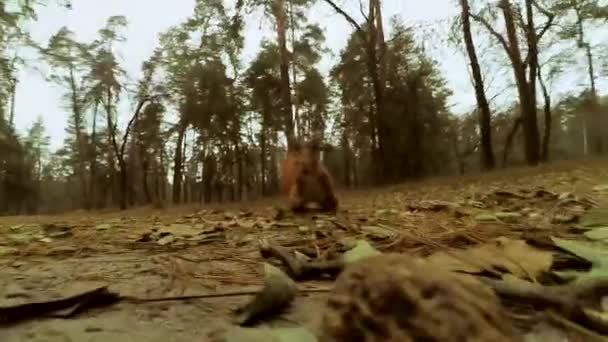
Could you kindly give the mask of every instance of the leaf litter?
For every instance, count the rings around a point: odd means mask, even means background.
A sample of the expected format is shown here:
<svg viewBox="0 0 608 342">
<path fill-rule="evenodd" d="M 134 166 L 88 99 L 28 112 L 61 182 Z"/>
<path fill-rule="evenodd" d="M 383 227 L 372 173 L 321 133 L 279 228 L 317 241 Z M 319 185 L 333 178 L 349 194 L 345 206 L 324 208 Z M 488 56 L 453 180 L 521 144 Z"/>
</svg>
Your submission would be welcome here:
<svg viewBox="0 0 608 342">
<path fill-rule="evenodd" d="M 413 257 L 424 257 L 430 268 L 441 274 L 456 274 L 494 291 L 501 299 L 508 318 L 502 324 L 512 321 L 519 336 L 582 336 L 588 340 L 602 333 L 604 312 L 601 303 L 605 293 L 601 290 L 605 248 L 602 228 L 608 227 L 608 215 L 602 214 L 605 191 L 599 186 L 607 181 L 594 178 L 605 165 L 591 164 L 554 170 L 514 171 L 484 175 L 475 180 L 453 178 L 396 186 L 390 189 L 355 191 L 342 195 L 344 205 L 337 215 L 293 215 L 265 202 L 200 209 L 178 208 L 156 211 L 140 209 L 122 213 L 74 214 L 0 219 L 0 267 L 3 271 L 0 304 L 2 309 L 44 301 L 42 294 L 55 291 L 62 284 L 101 281 L 109 285 L 108 292 L 125 299 L 106 308 L 84 305 L 62 319 L 36 317 L 3 330 L 2 341 L 20 340 L 35 333 L 39 340 L 151 340 L 145 336 L 170 336 L 173 341 L 189 341 L 206 336 L 206 340 L 242 340 L 313 341 L 318 334 L 320 312 L 324 312 L 334 279 L 345 269 L 395 253 Z M 425 277 L 399 285 L 408 293 L 423 293 Z M 391 266 L 425 275 L 429 273 L 407 262 Z M 569 254 L 575 262 L 556 270 L 557 260 Z M 466 296 L 451 300 L 456 307 L 472 300 Z M 391 268 L 377 266 L 379 279 Z M 577 241 L 596 241 L 581 250 Z M 569 272 L 579 281 L 569 282 L 562 276 Z M 427 284 L 443 284 L 445 275 Z M 249 328 L 237 328 L 237 324 L 257 324 Z M 416 324 L 433 319 L 432 312 Z M 549 313 L 562 308 L 562 317 Z M 590 269 L 581 268 L 583 261 L 592 265 Z M 449 292 L 449 285 L 436 285 Z M 560 240 L 575 241 L 568 246 Z M 55 301 L 69 296 L 56 295 Z M 353 295 L 352 301 L 364 300 Z"/>
</svg>

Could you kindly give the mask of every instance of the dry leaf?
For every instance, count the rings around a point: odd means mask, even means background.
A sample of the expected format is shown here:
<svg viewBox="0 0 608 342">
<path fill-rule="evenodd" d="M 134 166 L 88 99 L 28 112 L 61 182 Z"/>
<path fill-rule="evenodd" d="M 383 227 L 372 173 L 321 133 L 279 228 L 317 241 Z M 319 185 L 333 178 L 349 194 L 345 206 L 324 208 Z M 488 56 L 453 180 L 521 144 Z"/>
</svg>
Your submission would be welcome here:
<svg viewBox="0 0 608 342">
<path fill-rule="evenodd" d="M 428 259 L 442 269 L 472 273 L 480 273 L 484 271 L 497 272 L 502 274 L 506 272 L 521 278 L 535 278 L 542 273 L 549 270 L 553 259 L 553 253 L 537 249 L 529 245 L 524 240 L 514 240 L 504 237 L 500 237 L 488 243 L 464 250 L 454 250 L 449 253 L 445 252 L 438 252 L 428 257 Z"/>
</svg>

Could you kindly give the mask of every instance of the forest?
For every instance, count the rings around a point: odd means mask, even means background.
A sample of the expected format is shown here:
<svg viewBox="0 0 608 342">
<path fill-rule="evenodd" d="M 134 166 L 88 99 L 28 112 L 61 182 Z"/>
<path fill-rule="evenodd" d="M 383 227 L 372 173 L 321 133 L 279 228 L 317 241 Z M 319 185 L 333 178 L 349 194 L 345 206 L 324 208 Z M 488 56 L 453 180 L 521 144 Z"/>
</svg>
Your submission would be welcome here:
<svg viewBox="0 0 608 342">
<path fill-rule="evenodd" d="M 79 41 L 68 27 L 60 28 L 46 43 L 32 40 L 27 24 L 37 19 L 38 8 L 59 1 L 67 12 L 73 4 L 60 1 L 3 0 L 0 5 L 0 215 L 54 213 L 77 209 L 129 208 L 149 205 L 160 208 L 170 205 L 251 200 L 279 194 L 280 162 L 292 137 L 323 140 L 323 159 L 340 190 L 392 184 L 437 175 L 464 174 L 522 165 L 534 166 L 551 161 L 604 156 L 608 151 L 608 100 L 599 89 L 608 72 L 608 47 L 595 39 L 608 21 L 608 4 L 599 0 L 453 0 L 459 11 L 446 23 L 438 23 L 439 44 L 467 58 L 469 64 L 460 66 L 470 75 L 470 92 L 475 95 L 476 107 L 468 113 L 453 112 L 449 104 L 452 93 L 437 63 L 423 43 L 422 29 L 397 17 L 385 18 L 382 0 L 360 1 L 360 13 L 350 13 L 339 0 L 197 0 L 191 16 L 161 34 L 153 54 L 141 65 L 142 75 L 131 88 L 118 55 L 130 19 L 119 15 L 109 17 L 94 41 Z M 18 71 L 32 62 L 19 56 L 21 49 L 35 50 L 37 61 L 50 67 L 45 79 L 63 90 L 62 106 L 67 122 L 66 138 L 60 149 L 50 149 L 44 121 L 37 119 L 25 132 L 15 129 L 15 95 Z M 333 19 L 347 22 L 353 31 L 327 76 L 319 70 L 319 62 L 328 51 L 324 30 L 310 18 L 310 7 L 319 3 L 334 13 Z M 272 27 L 273 34 L 264 38 L 250 64 L 241 61 L 247 17 L 253 13 L 262 13 Z M 500 76 L 515 95 L 507 106 L 496 105 L 495 97 L 504 91 L 491 84 Z M 571 73 L 583 75 L 583 84 L 569 83 L 569 90 L 558 92 L 555 87 Z M 131 112 L 124 112 L 117 103 L 128 99 Z"/>
</svg>

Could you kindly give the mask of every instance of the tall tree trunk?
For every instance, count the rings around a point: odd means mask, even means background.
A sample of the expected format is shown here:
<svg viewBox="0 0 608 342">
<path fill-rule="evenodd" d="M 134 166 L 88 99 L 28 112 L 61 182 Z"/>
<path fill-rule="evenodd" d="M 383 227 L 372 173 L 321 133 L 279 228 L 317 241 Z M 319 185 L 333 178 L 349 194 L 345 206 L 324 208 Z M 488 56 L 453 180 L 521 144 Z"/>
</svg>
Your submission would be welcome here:
<svg viewBox="0 0 608 342">
<path fill-rule="evenodd" d="M 188 135 L 186 129 L 182 143 L 183 145 L 181 150 L 182 156 L 182 169 L 184 169 L 182 172 L 182 180 L 180 186 L 181 187 L 180 194 L 180 198 L 179 203 L 188 203 L 188 198 L 189 194 L 188 190 L 190 181 L 189 173 L 190 169 L 187 165 L 189 161 L 186 159 L 186 155 L 188 147 Z"/>
<path fill-rule="evenodd" d="M 156 178 L 158 182 L 158 197 L 159 201 L 163 206 L 167 200 L 167 178 L 165 164 L 165 152 L 162 144 L 158 147 L 159 155 L 159 160 L 160 164 L 159 164 L 157 173 Z"/>
<path fill-rule="evenodd" d="M 534 77 L 529 82 L 526 78 L 526 66 L 522 60 L 512 8 L 511 4 L 509 0 L 501 0 L 500 5 L 502 9 L 506 28 L 509 45 L 509 54 L 512 64 L 520 102 L 522 123 L 524 135 L 524 150 L 526 161 L 529 165 L 537 165 L 540 158 L 540 146 L 536 116 L 536 109 L 535 94 L 533 97 L 530 90 L 536 87 L 530 83 L 535 83 L 536 75 L 536 66 L 533 66 L 535 57 L 531 56 L 536 54 L 534 49 L 530 54 L 531 59 L 529 68 L 534 68 Z M 529 48 L 535 48 L 535 42 Z"/>
<path fill-rule="evenodd" d="M 587 134 L 584 134 L 585 144 L 583 145 L 588 146 L 588 136 L 591 135 L 593 153 L 600 154 L 603 152 L 603 137 L 604 131 L 598 123 L 599 109 L 594 70 L 593 55 L 591 45 L 586 41 L 583 23 L 583 17 L 582 10 L 578 4 L 578 2 L 573 2 L 575 11 L 577 18 L 577 25 L 578 41 L 579 47 L 583 47 L 584 49 L 587 61 L 587 71 L 589 79 L 590 92 L 590 96 L 589 100 L 590 104 L 591 120 L 585 117 L 585 130 Z M 585 148 L 585 154 L 588 153 L 587 148 Z"/>
<path fill-rule="evenodd" d="M 365 52 L 366 56 L 366 66 L 372 85 L 374 97 L 375 110 L 370 112 L 370 121 L 373 127 L 372 130 L 377 132 L 377 150 L 373 150 L 372 155 L 377 155 L 376 172 L 376 183 L 383 183 L 390 182 L 394 176 L 392 168 L 392 160 L 394 156 L 394 152 L 388 149 L 396 144 L 391 144 L 390 127 L 390 123 L 386 119 L 386 112 L 384 109 L 384 96 L 385 86 L 379 64 L 379 61 L 385 56 L 381 55 L 379 59 L 377 50 L 379 46 L 383 49 L 385 42 L 378 42 L 379 38 L 383 38 L 376 24 L 381 23 L 380 2 L 371 2 L 365 30 L 349 15 L 332 0 L 323 0 L 329 5 L 355 28 Z M 380 18 L 380 22 L 375 18 Z"/>
<path fill-rule="evenodd" d="M 297 78 L 295 58 L 292 58 L 291 62 L 292 74 L 293 97 L 294 123 L 294 135 L 300 136 L 303 133 L 300 126 L 301 124 L 299 113 L 299 100 L 297 88 Z M 295 28 L 294 11 L 294 7 L 293 0 L 289 0 L 290 27 L 291 38 L 292 54 L 296 55 L 295 54 Z"/>
<path fill-rule="evenodd" d="M 90 202 L 88 194 L 88 189 L 86 180 L 85 149 L 82 133 L 83 129 L 83 114 L 81 110 L 80 101 L 78 98 L 78 92 L 73 66 L 70 65 L 69 74 L 71 97 L 72 113 L 74 117 L 74 126 L 76 138 L 77 160 L 78 176 L 81 188 L 83 203 L 86 210 L 90 209 Z"/>
<path fill-rule="evenodd" d="M 470 16 L 470 9 L 468 0 L 461 0 L 462 14 L 462 22 L 464 39 L 467 52 L 469 57 L 474 84 L 476 99 L 478 106 L 478 119 L 481 136 L 481 164 L 483 169 L 490 170 L 495 167 L 495 162 L 492 144 L 491 131 L 491 114 L 485 91 L 484 83 L 473 40 L 471 31 Z"/>
<path fill-rule="evenodd" d="M 108 87 L 107 92 L 107 118 L 110 142 L 110 143 L 113 148 L 112 169 L 112 173 L 116 175 L 115 164 L 115 159 L 118 159 L 119 172 L 118 176 L 118 192 L 119 208 L 123 210 L 127 209 L 128 203 L 128 190 L 127 167 L 124 157 L 124 143 L 127 141 L 123 141 L 123 147 L 119 150 L 118 144 L 116 138 L 116 123 L 114 123 L 112 116 L 112 105 L 111 107 L 112 95 L 111 91 Z M 125 134 L 125 139 L 127 138 Z"/>
<path fill-rule="evenodd" d="M 282 112 L 284 116 L 285 132 L 289 143 L 294 140 L 294 129 L 292 108 L 291 91 L 289 72 L 289 53 L 287 49 L 286 36 L 287 24 L 285 0 L 276 0 L 274 9 L 275 13 L 277 34 L 280 60 L 280 74 L 281 86 Z"/>
<path fill-rule="evenodd" d="M 540 160 L 540 141 L 537 118 L 537 103 L 536 82 L 539 65 L 538 56 L 538 43 L 539 37 L 536 28 L 534 20 L 533 0 L 525 0 L 526 11 L 527 27 L 526 32 L 528 51 L 527 65 L 528 67 L 528 89 L 530 100 L 530 107 L 524 118 L 526 122 L 524 126 L 530 145 L 530 153 L 532 154 L 533 164 L 537 164 Z"/>
<path fill-rule="evenodd" d="M 244 158 L 241 145 L 239 141 L 235 141 L 235 147 L 237 167 L 237 198 L 240 202 L 243 198 L 244 186 L 243 181 L 244 183 L 243 157 Z"/>
<path fill-rule="evenodd" d="M 96 101 L 94 105 L 94 109 L 92 126 L 91 143 L 91 153 L 89 166 L 90 170 L 90 187 L 89 192 L 90 196 L 90 200 L 92 208 L 97 208 L 96 180 L 97 176 L 96 172 L 97 166 L 97 160 L 96 141 L 97 137 L 96 126 L 99 106 L 99 102 Z"/>
<path fill-rule="evenodd" d="M 371 79 L 374 95 L 375 112 L 370 114 L 374 117 L 376 123 L 378 147 L 378 153 L 381 163 L 377 166 L 379 169 L 377 183 L 381 184 L 392 182 L 395 178 L 395 174 L 392 161 L 395 155 L 390 126 L 390 122 L 387 120 L 384 102 L 385 85 L 384 76 L 384 66 L 382 62 L 384 60 L 385 46 L 381 18 L 381 8 L 379 0 L 370 0 L 368 20 L 368 30 L 367 39 L 363 39 L 362 43 L 365 45 L 365 50 L 367 54 L 367 68 Z"/>
<path fill-rule="evenodd" d="M 112 93 L 110 89 L 106 89 L 106 117 L 108 133 L 108 144 L 109 148 L 108 153 L 108 160 L 110 176 L 111 187 L 112 201 L 112 205 L 116 205 L 116 200 L 118 196 L 119 206 L 122 201 L 122 196 L 116 186 L 117 184 L 116 170 L 117 146 L 115 139 L 115 125 L 113 124 L 112 113 Z"/>
<path fill-rule="evenodd" d="M 542 143 L 541 160 L 546 163 L 549 159 L 549 147 L 550 139 L 552 128 L 552 119 L 551 102 L 551 98 L 547 88 L 544 82 L 542 75 L 541 67 L 539 66 L 537 70 L 537 74 L 539 83 L 540 84 L 544 100 L 543 110 L 544 112 L 544 131 Z"/>
<path fill-rule="evenodd" d="M 9 121 L 8 120 L 9 127 L 14 128 L 15 109 L 16 103 L 16 92 L 17 78 L 13 77 L 10 84 L 10 94 L 11 98 L 10 102 L 10 106 Z"/>
<path fill-rule="evenodd" d="M 180 126 L 178 133 L 178 137 L 175 150 L 174 159 L 173 189 L 172 194 L 172 201 L 174 205 L 179 205 L 181 198 L 182 177 L 183 169 L 183 151 L 182 153 L 185 132 L 186 132 L 187 125 L 181 121 Z"/>
<path fill-rule="evenodd" d="M 351 182 L 351 164 L 352 154 L 346 132 L 343 132 L 341 138 L 341 147 L 344 167 L 343 182 L 345 187 L 350 188 L 352 183 Z"/>
<path fill-rule="evenodd" d="M 267 134 L 268 129 L 263 129 L 261 133 L 260 140 L 260 171 L 261 175 L 260 179 L 261 179 L 260 185 L 261 189 L 261 195 L 264 196 L 267 194 L 267 171 L 266 167 L 267 145 Z"/>
<path fill-rule="evenodd" d="M 151 192 L 149 186 L 149 162 L 145 156 L 143 156 L 142 165 L 142 186 L 145 198 L 145 204 L 149 204 L 153 203 L 153 200 Z"/>
<path fill-rule="evenodd" d="M 513 125 L 506 138 L 506 140 L 504 146 L 502 162 L 502 166 L 504 169 L 507 165 L 509 155 L 511 150 L 514 139 L 515 136 L 518 130 L 520 125 L 522 124 L 522 120 L 521 116 L 518 116 L 515 120 L 514 124 Z"/>
</svg>

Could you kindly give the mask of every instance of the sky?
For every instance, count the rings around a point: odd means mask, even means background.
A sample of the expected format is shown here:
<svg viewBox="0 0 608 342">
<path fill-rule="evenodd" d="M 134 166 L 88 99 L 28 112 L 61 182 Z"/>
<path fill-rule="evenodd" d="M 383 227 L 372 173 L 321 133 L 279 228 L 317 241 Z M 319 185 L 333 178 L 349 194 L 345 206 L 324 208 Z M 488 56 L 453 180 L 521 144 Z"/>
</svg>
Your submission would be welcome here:
<svg viewBox="0 0 608 342">
<path fill-rule="evenodd" d="M 54 6 L 41 7 L 38 12 L 38 20 L 27 25 L 32 36 L 37 42 L 47 42 L 50 36 L 65 25 L 75 33 L 77 40 L 89 42 L 96 38 L 99 30 L 110 16 L 123 15 L 128 19 L 128 26 L 124 34 L 127 40 L 118 48 L 118 58 L 132 81 L 141 76 L 141 63 L 149 57 L 158 42 L 158 35 L 193 14 L 194 0 L 74 0 L 71 10 Z M 15 124 L 20 131 L 26 130 L 37 117 L 42 116 L 48 133 L 51 138 L 51 148 L 58 148 L 63 142 L 68 113 L 64 110 L 61 98 L 63 92 L 61 88 L 46 81 L 44 75 L 47 71 L 44 67 L 36 68 L 31 66 L 21 69 L 16 94 Z M 438 21 L 444 21 L 458 13 L 454 0 L 383 0 L 383 15 L 386 23 L 393 16 L 398 16 L 408 25 L 430 25 Z M 449 102 L 455 112 L 469 111 L 474 105 L 475 101 L 467 70 L 467 63 L 464 54 L 444 49 L 431 52 L 433 57 L 439 61 L 443 74 L 454 94 Z M 325 56 L 319 67 L 325 74 L 336 61 L 340 51 L 353 30 L 344 19 L 338 15 L 327 5 L 321 1 L 311 9 L 311 21 L 318 22 L 325 31 L 327 47 L 332 50 L 333 56 Z M 262 37 L 274 37 L 269 20 L 264 20 L 259 13 L 246 18 L 245 45 L 242 58 L 245 63 L 255 56 Z M 347 12 L 360 19 L 358 0 L 339 0 Z M 130 103 L 125 103 L 124 108 L 122 120 L 130 113 Z"/>
</svg>

